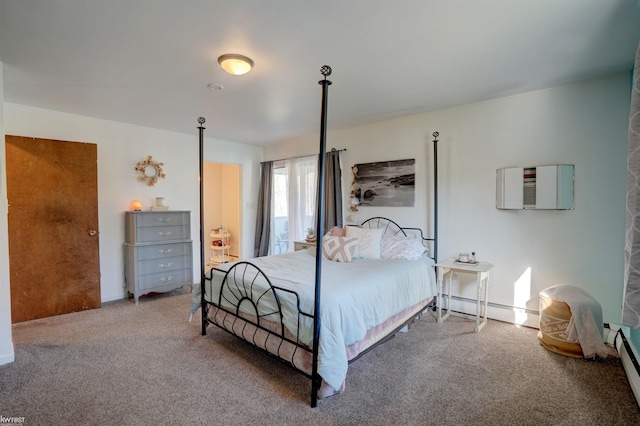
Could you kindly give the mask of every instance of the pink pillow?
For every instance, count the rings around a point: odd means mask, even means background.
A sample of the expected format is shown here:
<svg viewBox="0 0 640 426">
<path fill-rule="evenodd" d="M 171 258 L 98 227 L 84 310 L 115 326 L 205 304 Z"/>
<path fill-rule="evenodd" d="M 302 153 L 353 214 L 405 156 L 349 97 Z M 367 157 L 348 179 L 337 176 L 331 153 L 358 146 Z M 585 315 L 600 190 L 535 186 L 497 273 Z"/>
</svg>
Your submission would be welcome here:
<svg viewBox="0 0 640 426">
<path fill-rule="evenodd" d="M 358 243 L 358 238 L 349 238 L 334 236 L 325 236 L 322 241 L 322 247 L 323 257 L 329 260 L 340 262 L 351 262 L 355 250 Z"/>
<path fill-rule="evenodd" d="M 345 228 L 341 228 L 337 226 L 333 226 L 325 235 L 328 236 L 345 237 L 346 235 L 346 230 Z"/>
</svg>

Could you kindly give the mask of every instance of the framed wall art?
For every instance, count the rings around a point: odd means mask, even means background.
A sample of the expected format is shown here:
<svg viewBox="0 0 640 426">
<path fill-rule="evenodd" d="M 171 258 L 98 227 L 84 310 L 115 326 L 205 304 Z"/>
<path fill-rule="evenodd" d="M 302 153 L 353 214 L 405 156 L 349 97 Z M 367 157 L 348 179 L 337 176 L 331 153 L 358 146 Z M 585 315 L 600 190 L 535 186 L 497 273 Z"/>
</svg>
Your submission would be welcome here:
<svg viewBox="0 0 640 426">
<path fill-rule="evenodd" d="M 353 168 L 354 180 L 352 196 L 358 200 L 358 205 L 365 206 L 411 207 L 415 205 L 415 159 L 399 160 L 357 164 Z"/>
</svg>

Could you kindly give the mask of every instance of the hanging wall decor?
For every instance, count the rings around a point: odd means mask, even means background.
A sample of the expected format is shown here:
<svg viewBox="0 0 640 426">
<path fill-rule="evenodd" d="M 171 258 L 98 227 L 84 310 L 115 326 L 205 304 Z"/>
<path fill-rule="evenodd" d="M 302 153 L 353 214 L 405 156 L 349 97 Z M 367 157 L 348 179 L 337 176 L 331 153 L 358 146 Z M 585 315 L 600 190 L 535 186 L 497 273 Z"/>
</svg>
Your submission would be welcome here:
<svg viewBox="0 0 640 426">
<path fill-rule="evenodd" d="M 354 193 L 358 206 L 377 206 L 410 207 L 415 205 L 415 159 L 388 161 L 360 164 L 353 166 L 358 171 L 354 175 Z"/>
<path fill-rule="evenodd" d="M 349 220 L 353 222 L 357 221 L 358 215 L 357 216 L 360 195 L 360 189 L 356 182 L 358 178 L 358 167 L 355 165 L 351 168 L 353 176 L 352 184 L 350 196 L 350 204 L 349 208 L 352 213 L 349 216 Z"/>
<path fill-rule="evenodd" d="M 148 155 L 146 159 L 137 162 L 135 167 L 135 171 L 139 174 L 138 180 L 145 183 L 149 186 L 154 186 L 160 178 L 165 178 L 166 176 L 163 170 L 164 163 L 156 161 L 154 161 L 151 155 Z"/>
</svg>

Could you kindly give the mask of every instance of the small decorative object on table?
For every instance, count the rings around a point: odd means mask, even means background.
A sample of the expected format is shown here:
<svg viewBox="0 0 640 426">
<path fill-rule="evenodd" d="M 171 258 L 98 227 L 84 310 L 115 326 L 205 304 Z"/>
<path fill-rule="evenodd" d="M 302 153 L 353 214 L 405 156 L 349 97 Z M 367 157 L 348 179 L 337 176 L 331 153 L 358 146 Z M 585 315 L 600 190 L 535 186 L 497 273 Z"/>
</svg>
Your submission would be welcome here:
<svg viewBox="0 0 640 426">
<path fill-rule="evenodd" d="M 316 241 L 315 230 L 312 228 L 307 228 L 307 234 L 305 239 L 309 242 Z"/>
<path fill-rule="evenodd" d="M 165 205 L 165 198 L 163 197 L 156 197 L 155 200 L 155 205 L 151 206 L 150 210 L 155 211 L 167 211 L 169 210 L 169 206 Z"/>
<path fill-rule="evenodd" d="M 475 252 L 471 252 L 471 254 L 467 253 L 460 253 L 457 259 L 454 260 L 455 263 L 457 263 L 469 265 L 476 265 L 479 263 L 476 259 L 476 254 Z"/>
</svg>

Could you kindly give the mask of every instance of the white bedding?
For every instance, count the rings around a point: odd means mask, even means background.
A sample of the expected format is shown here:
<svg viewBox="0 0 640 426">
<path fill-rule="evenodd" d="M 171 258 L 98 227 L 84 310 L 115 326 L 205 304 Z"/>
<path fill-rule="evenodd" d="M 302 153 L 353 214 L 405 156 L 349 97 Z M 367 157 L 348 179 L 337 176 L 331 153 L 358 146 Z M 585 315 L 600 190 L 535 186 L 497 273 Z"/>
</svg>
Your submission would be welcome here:
<svg viewBox="0 0 640 426">
<path fill-rule="evenodd" d="M 432 259 L 425 256 L 419 260 L 387 260 L 355 259 L 349 263 L 334 262 L 324 259 L 322 263 L 321 321 L 318 366 L 318 374 L 334 389 L 340 388 L 346 376 L 348 365 L 346 347 L 361 340 L 369 329 L 381 323 L 393 315 L 421 301 L 436 295 L 436 281 Z M 313 315 L 315 284 L 315 249 L 251 259 L 251 263 L 259 267 L 271 281 L 272 285 L 295 291 L 300 295 L 300 310 Z M 284 292 L 277 292 L 282 308 L 284 325 L 296 336 L 298 322 L 295 298 Z M 223 274 L 214 270 L 213 294 L 208 280 L 205 297 L 207 301 L 218 303 L 219 289 Z M 313 319 L 306 319 L 300 328 L 300 341 L 311 347 L 313 338 Z M 268 294 L 260 299 L 260 314 L 274 309 L 275 302 Z M 233 304 L 243 297 L 244 289 L 232 288 L 234 295 L 226 294 Z M 240 304 L 242 312 L 256 314 L 247 302 Z M 219 265 L 216 269 L 228 270 L 234 263 Z M 253 298 L 261 292 L 254 289 Z M 253 286 L 265 284 L 256 282 Z"/>
</svg>

